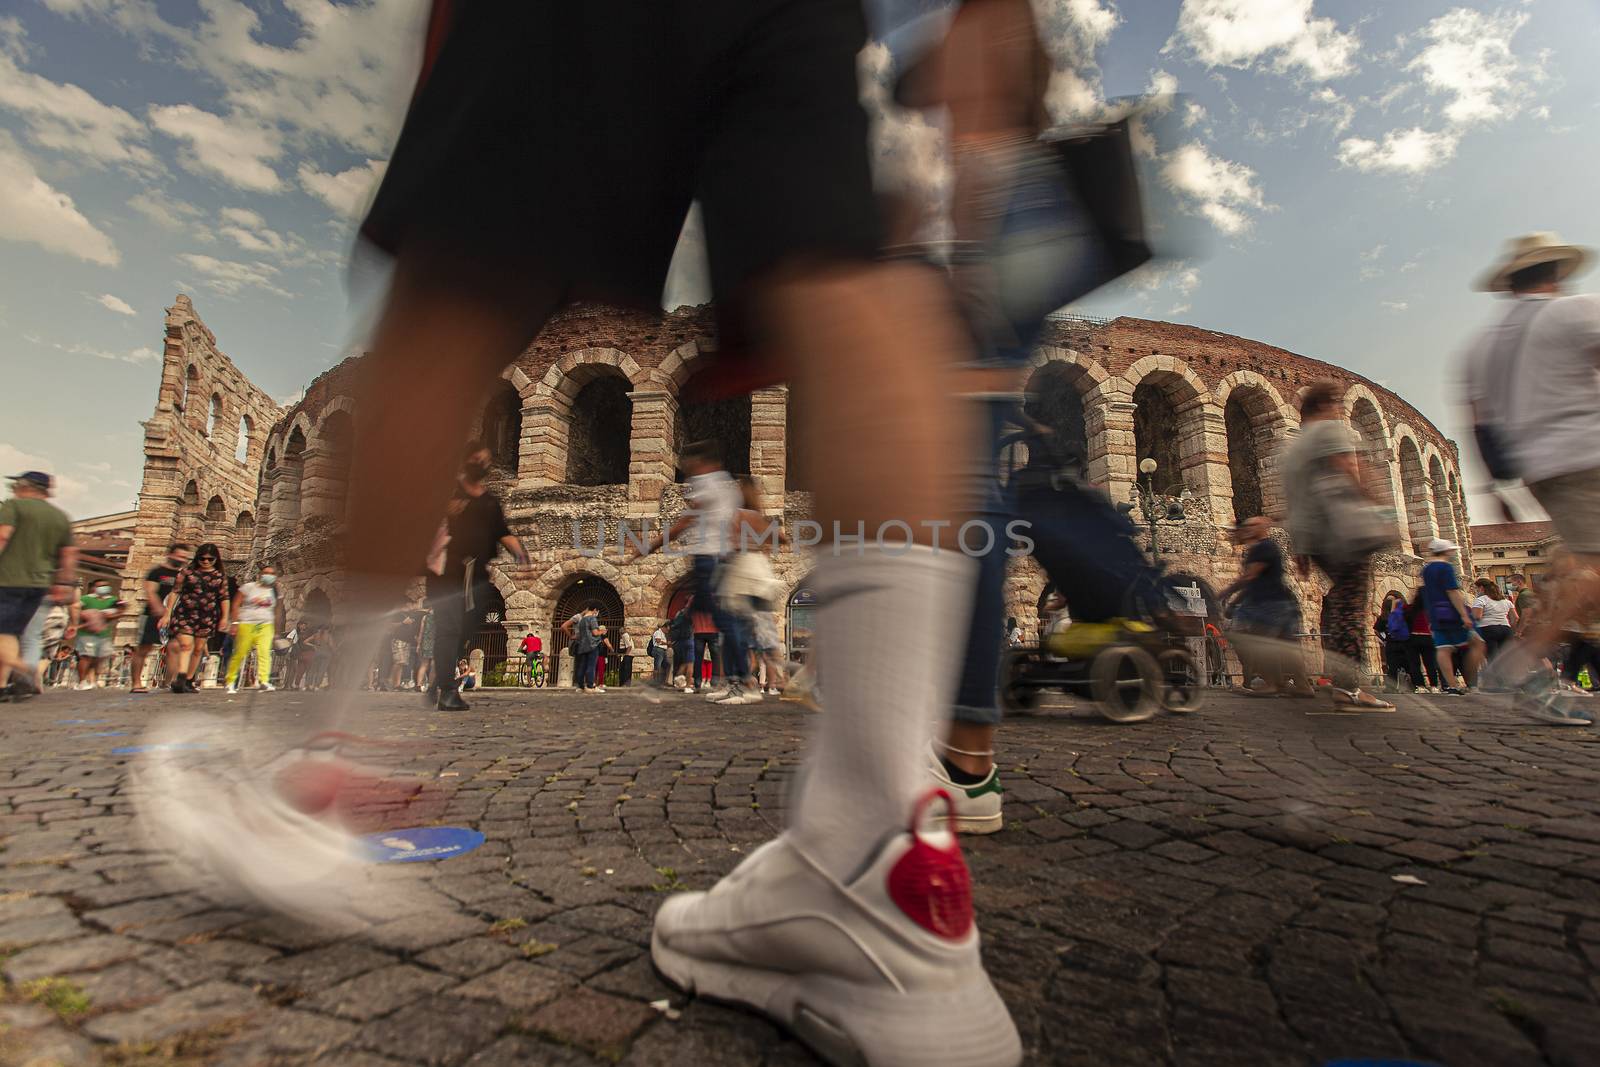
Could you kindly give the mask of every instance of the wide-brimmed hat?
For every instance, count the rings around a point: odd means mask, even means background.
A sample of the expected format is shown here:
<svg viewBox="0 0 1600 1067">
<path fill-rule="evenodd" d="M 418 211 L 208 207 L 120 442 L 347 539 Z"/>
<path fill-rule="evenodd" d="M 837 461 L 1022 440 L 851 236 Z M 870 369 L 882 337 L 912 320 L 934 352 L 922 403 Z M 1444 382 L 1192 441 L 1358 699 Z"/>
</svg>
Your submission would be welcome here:
<svg viewBox="0 0 1600 1067">
<path fill-rule="evenodd" d="M 1509 292 L 1511 275 L 1521 270 L 1545 263 L 1558 263 L 1557 280 L 1563 280 L 1588 266 L 1592 258 L 1591 250 L 1561 243 L 1560 239 L 1554 232 L 1536 232 L 1514 238 L 1507 242 L 1506 252 L 1501 262 L 1479 280 L 1477 287 L 1484 292 Z"/>
<path fill-rule="evenodd" d="M 1459 545 L 1451 541 L 1441 538 L 1434 538 L 1428 543 L 1428 548 L 1430 555 L 1442 555 L 1459 550 Z"/>
</svg>

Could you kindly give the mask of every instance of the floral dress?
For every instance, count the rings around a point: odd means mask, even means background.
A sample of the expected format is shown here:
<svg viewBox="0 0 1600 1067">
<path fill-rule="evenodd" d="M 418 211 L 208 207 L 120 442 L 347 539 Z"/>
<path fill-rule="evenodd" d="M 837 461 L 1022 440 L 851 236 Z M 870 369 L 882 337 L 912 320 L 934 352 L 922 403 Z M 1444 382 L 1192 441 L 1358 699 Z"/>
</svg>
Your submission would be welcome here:
<svg viewBox="0 0 1600 1067">
<path fill-rule="evenodd" d="M 170 628 L 173 633 L 207 637 L 219 627 L 228 582 L 219 570 L 205 571 L 191 569 L 184 572 L 177 585 L 175 605 L 171 617 Z"/>
</svg>

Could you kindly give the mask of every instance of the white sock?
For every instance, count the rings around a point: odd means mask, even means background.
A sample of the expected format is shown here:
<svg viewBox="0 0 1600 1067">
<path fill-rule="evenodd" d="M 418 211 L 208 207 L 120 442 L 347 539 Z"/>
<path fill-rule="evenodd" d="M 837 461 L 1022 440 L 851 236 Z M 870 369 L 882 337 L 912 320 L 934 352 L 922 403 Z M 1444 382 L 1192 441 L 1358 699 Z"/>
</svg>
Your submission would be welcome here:
<svg viewBox="0 0 1600 1067">
<path fill-rule="evenodd" d="M 928 746 L 953 696 L 967 624 L 976 565 L 957 550 L 917 547 L 823 556 L 813 583 L 819 595 L 815 653 L 823 674 L 824 706 L 789 828 L 799 844 L 833 876 L 845 882 L 855 874 L 886 835 L 909 824 L 915 801 L 929 785 L 926 768 Z M 914 665 L 909 671 L 886 669 L 883 650 L 893 645 L 897 662 Z"/>
</svg>

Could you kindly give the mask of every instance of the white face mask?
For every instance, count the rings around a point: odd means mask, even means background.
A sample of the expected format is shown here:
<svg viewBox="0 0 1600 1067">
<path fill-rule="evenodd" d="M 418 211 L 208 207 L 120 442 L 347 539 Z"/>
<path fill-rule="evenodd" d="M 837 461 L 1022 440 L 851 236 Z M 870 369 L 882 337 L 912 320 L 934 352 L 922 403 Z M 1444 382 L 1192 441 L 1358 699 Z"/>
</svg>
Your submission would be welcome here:
<svg viewBox="0 0 1600 1067">
<path fill-rule="evenodd" d="M 262 574 L 259 579 L 260 583 L 267 586 L 272 586 L 275 582 L 276 578 L 276 574 Z"/>
<path fill-rule="evenodd" d="M 102 585 L 103 586 L 96 586 L 94 590 L 95 594 L 102 597 L 110 595 L 112 591 L 110 587 Z"/>
</svg>

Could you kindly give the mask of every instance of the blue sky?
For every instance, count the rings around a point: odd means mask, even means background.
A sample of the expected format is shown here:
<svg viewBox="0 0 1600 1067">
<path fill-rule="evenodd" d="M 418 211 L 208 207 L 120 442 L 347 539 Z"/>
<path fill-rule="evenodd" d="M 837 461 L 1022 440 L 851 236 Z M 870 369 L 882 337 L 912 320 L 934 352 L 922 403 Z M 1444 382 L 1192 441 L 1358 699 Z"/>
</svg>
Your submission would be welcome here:
<svg viewBox="0 0 1600 1067">
<path fill-rule="evenodd" d="M 1201 247 L 1084 302 L 1085 313 L 1166 318 L 1265 341 L 1355 369 L 1404 395 L 1460 441 L 1465 437 L 1450 400 L 1453 356 L 1494 303 L 1469 287 L 1511 234 L 1546 228 L 1580 243 L 1600 244 L 1593 175 L 1600 171 L 1600 7 L 1591 0 L 1409 0 L 1387 3 L 1286 0 L 1036 0 L 1059 68 L 1051 104 L 1061 118 L 1100 114 L 1108 98 L 1143 95 L 1160 115 L 1146 161 L 1160 197 L 1184 214 L 1172 227 L 1205 234 Z M 351 309 L 343 273 L 353 225 L 389 153 L 415 69 L 424 6 L 416 0 L 8 0 L 0 6 L 0 445 L 0 467 L 45 466 L 63 476 L 62 502 L 78 516 L 133 506 L 141 467 L 139 424 L 154 403 L 164 307 L 183 290 L 242 370 L 276 397 L 288 397 L 358 344 L 362 317 Z M 914 124 L 892 123 L 882 132 L 884 168 L 937 182 L 936 136 Z"/>
</svg>

